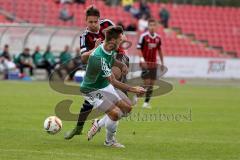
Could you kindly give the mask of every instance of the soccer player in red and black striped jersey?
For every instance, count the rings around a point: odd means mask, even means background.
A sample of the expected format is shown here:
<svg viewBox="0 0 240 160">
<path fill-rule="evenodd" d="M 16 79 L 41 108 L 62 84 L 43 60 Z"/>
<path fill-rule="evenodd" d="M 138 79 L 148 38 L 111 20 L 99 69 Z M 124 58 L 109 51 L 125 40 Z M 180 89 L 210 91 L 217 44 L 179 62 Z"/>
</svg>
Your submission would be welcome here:
<svg viewBox="0 0 240 160">
<path fill-rule="evenodd" d="M 110 20 L 108 19 L 99 20 L 100 16 L 100 12 L 95 8 L 93 7 L 91 7 L 87 10 L 86 15 L 88 15 L 86 19 L 87 24 L 87 28 L 86 29 L 80 37 L 80 46 L 82 57 L 81 55 L 83 63 L 87 63 L 88 58 L 89 56 L 96 47 L 104 41 L 105 37 L 104 33 L 104 29 L 108 28 L 108 27 L 116 25 Z M 121 61 L 126 58 L 124 51 L 122 48 L 119 48 L 118 51 L 117 59 Z M 127 63 L 127 61 L 126 61 L 122 63 Z M 121 57 L 125 57 L 125 58 L 123 58 Z"/>
<path fill-rule="evenodd" d="M 87 28 L 80 37 L 80 51 L 82 55 L 82 61 L 87 64 L 87 60 L 93 49 L 96 47 L 105 39 L 105 34 L 104 36 L 103 30 L 109 27 L 114 25 L 113 22 L 107 19 L 102 19 L 104 20 L 99 21 L 99 17 L 95 16 L 88 16 L 87 21 L 88 28 L 87 26 Z M 94 8 L 90 11 L 94 12 Z M 94 13 L 92 14 L 96 14 L 98 13 Z"/>
<path fill-rule="evenodd" d="M 100 20 L 100 13 L 98 9 L 92 6 L 87 9 L 86 14 L 86 21 L 87 27 L 86 29 L 80 37 L 80 46 L 81 58 L 82 62 L 86 64 L 90 55 L 95 48 L 103 42 L 105 38 L 104 29 L 114 25 L 109 19 Z M 80 113 L 78 119 L 77 125 L 73 130 L 66 133 L 65 135 L 65 139 L 71 139 L 73 136 L 82 134 L 81 133 L 85 122 L 90 112 L 92 111 L 93 107 L 89 102 L 85 100 L 83 106 L 80 111 Z M 129 63 L 128 62 L 128 58 L 125 54 L 124 50 L 120 48 L 119 50 L 118 48 L 118 54 L 116 58 L 118 60 L 119 60 L 125 64 Z M 126 66 L 121 68 L 122 74 L 123 75 L 127 74 L 127 65 L 124 65 Z"/>
<path fill-rule="evenodd" d="M 148 22 L 148 31 L 145 32 L 140 35 L 139 41 L 137 45 L 138 50 L 139 48 L 140 56 L 140 65 L 142 69 L 142 79 L 144 80 L 144 84 L 147 88 L 146 96 L 145 101 L 143 105 L 144 108 L 152 108 L 149 104 L 150 99 L 153 91 L 153 88 L 155 81 L 157 77 L 157 68 L 158 64 L 157 59 L 157 54 L 159 55 L 162 66 L 164 65 L 163 56 L 161 49 L 161 40 L 160 36 L 156 33 L 157 24 L 156 20 L 152 19 L 151 18 Z"/>
</svg>

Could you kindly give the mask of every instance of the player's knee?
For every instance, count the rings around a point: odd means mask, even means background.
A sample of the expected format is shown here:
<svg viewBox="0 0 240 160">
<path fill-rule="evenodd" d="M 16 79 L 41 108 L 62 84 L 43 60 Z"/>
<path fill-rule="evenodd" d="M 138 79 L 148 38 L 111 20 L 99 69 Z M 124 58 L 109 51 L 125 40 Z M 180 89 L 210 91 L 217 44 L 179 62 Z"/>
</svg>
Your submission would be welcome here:
<svg viewBox="0 0 240 160">
<path fill-rule="evenodd" d="M 127 113 L 130 113 L 132 110 L 132 106 L 131 105 L 127 105 L 126 110 Z"/>
<path fill-rule="evenodd" d="M 116 121 L 120 119 L 121 117 L 121 110 L 116 107 L 115 108 L 111 110 L 108 114 L 108 116 L 109 116 L 111 120 Z"/>
<path fill-rule="evenodd" d="M 132 109 L 131 105 L 126 105 L 125 107 L 121 109 L 121 117 L 126 117 L 131 113 Z"/>
</svg>

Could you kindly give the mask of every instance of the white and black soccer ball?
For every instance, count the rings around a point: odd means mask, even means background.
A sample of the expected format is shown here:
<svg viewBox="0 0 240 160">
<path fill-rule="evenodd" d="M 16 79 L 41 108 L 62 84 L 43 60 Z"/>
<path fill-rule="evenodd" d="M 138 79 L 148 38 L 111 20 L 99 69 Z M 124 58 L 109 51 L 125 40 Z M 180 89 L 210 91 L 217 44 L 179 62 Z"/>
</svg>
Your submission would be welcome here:
<svg viewBox="0 0 240 160">
<path fill-rule="evenodd" d="M 62 122 L 58 117 L 54 116 L 49 116 L 51 117 L 46 118 L 44 122 L 44 128 L 47 133 L 52 134 L 52 135 L 57 133 L 60 132 L 60 131 L 62 127 Z"/>
</svg>

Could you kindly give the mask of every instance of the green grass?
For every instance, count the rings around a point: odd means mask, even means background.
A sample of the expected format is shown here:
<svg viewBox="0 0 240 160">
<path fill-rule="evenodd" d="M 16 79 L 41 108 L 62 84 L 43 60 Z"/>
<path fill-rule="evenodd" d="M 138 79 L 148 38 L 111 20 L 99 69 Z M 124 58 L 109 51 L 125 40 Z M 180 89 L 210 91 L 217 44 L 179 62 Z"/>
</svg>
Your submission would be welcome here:
<svg viewBox="0 0 240 160">
<path fill-rule="evenodd" d="M 79 136 L 69 141 L 63 139 L 64 132 L 72 128 L 76 122 L 63 122 L 63 130 L 57 135 L 48 135 L 43 129 L 43 122 L 46 117 L 50 115 L 54 115 L 54 107 L 60 100 L 67 99 L 73 99 L 74 103 L 72 108 L 72 112 L 78 112 L 82 101 L 81 97 L 60 94 L 50 89 L 46 82 L 14 82 L 0 81 L 0 160 L 44 160 L 48 159 L 55 160 L 111 160 L 127 160 L 131 159 L 148 160 L 196 160 L 200 159 L 207 160 L 219 159 L 226 160 L 240 159 L 240 88 L 231 86 L 191 85 L 176 85 L 173 91 L 167 95 L 152 99 L 153 110 L 143 110 L 139 107 L 142 101 L 139 102 L 139 106 L 133 110 L 133 113 L 157 113 L 161 112 L 169 115 L 174 114 L 187 114 L 191 108 L 192 116 L 191 114 L 192 121 L 182 119 L 181 121 L 157 119 L 157 121 L 145 122 L 121 120 L 117 136 L 118 140 L 127 147 L 123 149 L 105 148 L 103 144 L 105 133 L 103 129 L 92 141 L 88 142 L 85 135 Z M 86 132 L 90 125 L 89 121 L 83 130 Z"/>
</svg>

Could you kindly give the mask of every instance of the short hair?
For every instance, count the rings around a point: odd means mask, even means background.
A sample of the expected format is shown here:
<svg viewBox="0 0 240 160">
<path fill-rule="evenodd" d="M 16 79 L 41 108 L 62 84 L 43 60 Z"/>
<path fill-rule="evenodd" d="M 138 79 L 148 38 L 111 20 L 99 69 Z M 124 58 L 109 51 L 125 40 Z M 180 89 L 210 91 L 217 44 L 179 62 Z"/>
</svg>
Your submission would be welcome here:
<svg viewBox="0 0 240 160">
<path fill-rule="evenodd" d="M 90 6 L 86 11 L 86 18 L 89 16 L 93 16 L 100 17 L 100 13 L 98 9 L 93 6 Z"/>
<path fill-rule="evenodd" d="M 105 34 L 105 38 L 106 42 L 108 42 L 113 39 L 117 39 L 119 36 L 119 35 L 123 33 L 123 28 L 120 26 L 111 26 L 105 29 L 104 30 Z"/>
<path fill-rule="evenodd" d="M 152 18 L 151 17 L 148 21 L 148 25 L 150 23 L 156 23 L 156 20 Z"/>
</svg>

